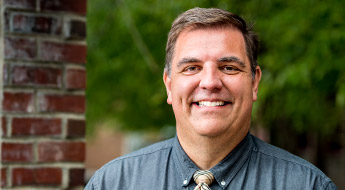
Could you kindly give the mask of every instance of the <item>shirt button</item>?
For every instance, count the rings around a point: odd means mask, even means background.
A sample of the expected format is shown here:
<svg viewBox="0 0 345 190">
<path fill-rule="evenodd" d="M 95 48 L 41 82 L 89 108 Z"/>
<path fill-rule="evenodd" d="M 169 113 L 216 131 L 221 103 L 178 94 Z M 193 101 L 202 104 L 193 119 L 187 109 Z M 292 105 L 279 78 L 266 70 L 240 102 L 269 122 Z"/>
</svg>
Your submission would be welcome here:
<svg viewBox="0 0 345 190">
<path fill-rule="evenodd" d="M 225 184 L 225 181 L 222 181 L 221 184 L 223 186 L 225 186 L 226 182 Z"/>
<path fill-rule="evenodd" d="M 183 183 L 185 186 L 187 184 L 187 180 L 184 180 Z"/>
</svg>

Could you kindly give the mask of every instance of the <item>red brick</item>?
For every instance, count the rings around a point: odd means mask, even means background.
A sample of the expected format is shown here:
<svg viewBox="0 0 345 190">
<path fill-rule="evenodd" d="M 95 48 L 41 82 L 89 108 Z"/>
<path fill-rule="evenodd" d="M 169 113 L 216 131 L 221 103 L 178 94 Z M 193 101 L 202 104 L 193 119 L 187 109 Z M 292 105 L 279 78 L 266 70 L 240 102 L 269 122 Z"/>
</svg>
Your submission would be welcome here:
<svg viewBox="0 0 345 190">
<path fill-rule="evenodd" d="M 36 182 L 37 184 L 41 184 L 60 185 L 62 180 L 62 170 L 59 168 L 38 168 L 40 169 L 36 169 L 35 174 L 36 172 Z"/>
<path fill-rule="evenodd" d="M 40 99 L 39 105 L 40 111 L 45 112 L 65 112 L 84 113 L 85 111 L 85 96 L 81 95 L 43 95 Z"/>
<path fill-rule="evenodd" d="M 6 92 L 4 93 L 3 102 L 3 110 L 6 111 L 28 112 L 32 112 L 33 110 L 33 95 L 30 93 L 20 93 L 10 92 Z"/>
<path fill-rule="evenodd" d="M 2 117 L 2 122 L 1 120 L 2 124 L 2 133 L 1 131 L 2 135 L 2 136 L 6 136 L 7 132 L 7 125 L 6 127 L 7 123 L 6 118 L 4 117 Z"/>
<path fill-rule="evenodd" d="M 14 186 L 33 185 L 38 185 L 36 184 L 43 185 L 60 185 L 62 180 L 62 170 L 59 168 L 14 168 L 12 172 L 12 182 Z"/>
<path fill-rule="evenodd" d="M 4 4 L 7 8 L 8 7 L 19 9 L 27 9 L 34 10 L 36 6 L 36 1 L 34 0 L 4 0 Z"/>
<path fill-rule="evenodd" d="M 81 137 L 85 136 L 85 120 L 78 120 L 70 119 L 68 120 L 67 129 L 67 137 Z"/>
<path fill-rule="evenodd" d="M 85 157 L 85 143 L 83 142 L 42 142 L 38 144 L 38 157 L 40 162 L 50 162 L 65 161 L 80 162 L 84 161 Z"/>
<path fill-rule="evenodd" d="M 70 169 L 69 172 L 69 187 L 82 186 L 86 185 L 84 183 L 84 175 L 85 169 L 79 168 L 73 168 L 75 169 Z"/>
<path fill-rule="evenodd" d="M 86 87 L 86 72 L 85 70 L 77 69 L 68 69 L 66 72 L 66 87 L 70 89 L 85 89 Z"/>
<path fill-rule="evenodd" d="M 17 85 L 26 85 L 24 86 L 31 85 L 48 86 L 57 87 L 61 86 L 61 69 L 53 68 L 31 67 L 33 66 L 15 66 L 11 68 L 11 73 L 12 79 L 11 77 L 12 84 Z"/>
<path fill-rule="evenodd" d="M 86 0 L 40 0 L 40 9 L 44 11 L 62 11 L 75 13 L 83 15 L 87 14 L 86 13 Z"/>
<path fill-rule="evenodd" d="M 61 128 L 61 119 L 52 119 L 32 118 L 13 118 L 12 123 L 12 136 L 34 135 L 42 135 L 40 136 L 49 135 L 57 135 L 61 134 L 62 129 Z"/>
<path fill-rule="evenodd" d="M 11 21 L 12 25 L 11 32 L 29 34 L 47 34 L 58 35 L 62 33 L 62 22 L 60 19 L 52 17 L 42 16 L 41 16 L 33 14 L 13 13 Z"/>
<path fill-rule="evenodd" d="M 2 147 L 1 156 L 2 157 L 1 161 L 4 162 L 29 162 L 33 161 L 33 149 L 32 144 L 14 143 L 2 143 Z"/>
<path fill-rule="evenodd" d="M 42 42 L 39 47 L 40 47 L 39 59 L 44 61 L 65 62 L 82 63 L 86 63 L 86 57 L 87 49 L 85 45 L 79 45 L 67 44 L 51 42 Z"/>
<path fill-rule="evenodd" d="M 24 59 L 22 60 L 32 59 L 36 57 L 36 50 L 37 52 L 36 44 L 35 40 L 31 39 L 19 38 L 12 38 L 6 37 L 5 40 L 5 58 L 8 59 Z"/>
<path fill-rule="evenodd" d="M 7 176 L 6 168 L 1 168 L 1 186 L 0 187 L 5 187 L 6 186 L 6 182 Z"/>
<path fill-rule="evenodd" d="M 14 186 L 25 185 L 30 185 L 34 184 L 35 178 L 34 176 L 35 174 L 33 169 L 17 168 L 12 170 L 12 183 Z"/>
</svg>

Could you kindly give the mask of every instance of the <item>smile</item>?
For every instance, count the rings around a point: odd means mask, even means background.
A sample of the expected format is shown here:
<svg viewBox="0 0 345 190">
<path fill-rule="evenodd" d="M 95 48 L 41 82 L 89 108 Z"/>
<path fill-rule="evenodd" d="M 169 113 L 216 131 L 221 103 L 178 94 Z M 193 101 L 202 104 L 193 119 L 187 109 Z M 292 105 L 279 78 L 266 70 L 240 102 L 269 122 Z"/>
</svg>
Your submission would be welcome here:
<svg viewBox="0 0 345 190">
<path fill-rule="evenodd" d="M 197 105 L 201 107 L 210 107 L 221 106 L 225 105 L 225 102 L 221 101 L 213 101 L 215 102 L 207 101 L 201 101 L 197 102 Z"/>
</svg>

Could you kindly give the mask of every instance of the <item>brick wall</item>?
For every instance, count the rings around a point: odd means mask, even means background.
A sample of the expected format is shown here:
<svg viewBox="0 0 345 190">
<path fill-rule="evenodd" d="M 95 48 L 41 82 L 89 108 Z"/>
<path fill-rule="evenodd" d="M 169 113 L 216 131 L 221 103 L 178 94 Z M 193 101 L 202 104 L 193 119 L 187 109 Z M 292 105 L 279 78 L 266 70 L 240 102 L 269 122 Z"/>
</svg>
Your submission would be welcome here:
<svg viewBox="0 0 345 190">
<path fill-rule="evenodd" d="M 86 72 L 85 68 L 87 47 L 85 39 L 86 33 L 86 0 L 0 0 L 0 16 L 1 20 L 0 29 L 0 75 L 1 120 L 0 124 L 1 152 L 1 189 L 82 189 L 84 184 L 85 134 L 85 100 Z"/>
</svg>

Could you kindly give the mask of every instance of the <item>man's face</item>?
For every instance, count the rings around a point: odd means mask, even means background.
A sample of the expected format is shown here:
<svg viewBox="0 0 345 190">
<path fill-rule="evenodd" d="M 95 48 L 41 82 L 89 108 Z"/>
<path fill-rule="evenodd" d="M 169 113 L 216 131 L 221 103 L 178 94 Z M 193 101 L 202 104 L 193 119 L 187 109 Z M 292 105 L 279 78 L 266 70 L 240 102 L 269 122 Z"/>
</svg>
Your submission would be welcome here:
<svg viewBox="0 0 345 190">
<path fill-rule="evenodd" d="M 239 30 L 228 27 L 217 29 L 194 29 L 196 30 L 185 29 L 179 36 L 176 42 L 174 55 L 172 59 L 171 72 L 170 78 L 165 72 L 164 81 L 168 95 L 167 102 L 172 105 L 176 120 L 177 133 L 179 137 L 195 135 L 213 137 L 240 133 L 244 135 L 249 131 L 252 104 L 257 98 L 258 85 L 261 77 L 261 71 L 259 67 L 256 68 L 256 76 L 254 80 L 252 77 L 250 63 L 246 53 L 245 42 L 242 34 Z"/>
</svg>

